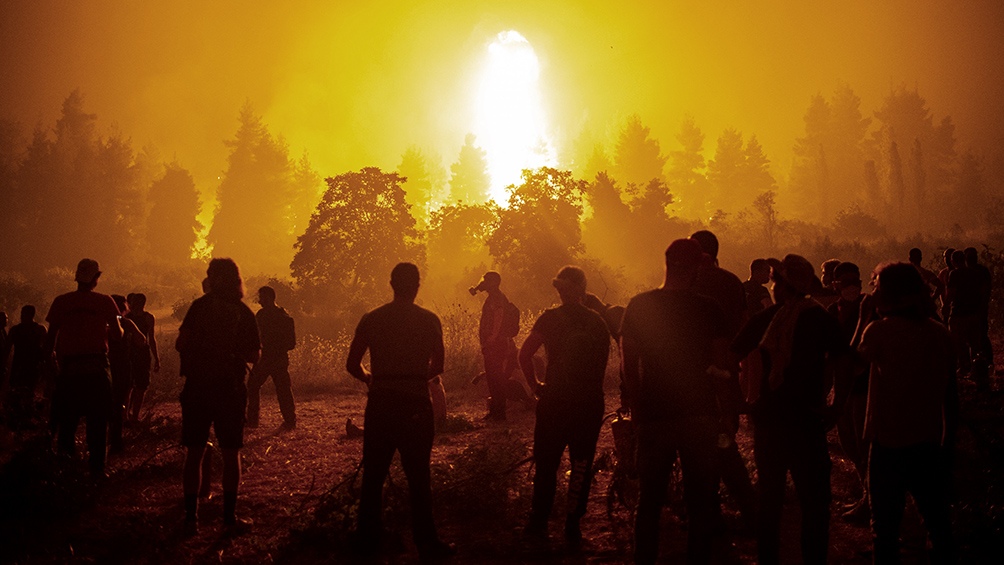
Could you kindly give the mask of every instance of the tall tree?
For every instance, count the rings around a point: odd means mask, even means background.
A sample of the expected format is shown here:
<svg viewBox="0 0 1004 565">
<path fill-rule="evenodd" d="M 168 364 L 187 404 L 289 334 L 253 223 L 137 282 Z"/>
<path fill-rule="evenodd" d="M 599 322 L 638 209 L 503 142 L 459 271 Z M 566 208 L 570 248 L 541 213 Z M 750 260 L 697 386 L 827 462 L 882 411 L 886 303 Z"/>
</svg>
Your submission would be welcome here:
<svg viewBox="0 0 1004 565">
<path fill-rule="evenodd" d="M 692 117 L 687 116 L 682 123 L 676 138 L 682 148 L 670 153 L 670 166 L 667 176 L 667 183 L 671 191 L 676 197 L 676 206 L 682 215 L 692 218 L 708 218 L 712 209 L 710 187 L 706 175 L 706 164 L 703 152 L 704 135 Z"/>
<path fill-rule="evenodd" d="M 192 175 L 175 161 L 166 166 L 163 175 L 151 185 L 149 196 L 151 211 L 147 226 L 147 245 L 151 255 L 156 261 L 172 265 L 183 265 L 191 261 L 198 233 L 204 228 L 197 218 L 200 208 L 199 196 Z"/>
<path fill-rule="evenodd" d="M 451 172 L 450 185 L 450 202 L 471 205 L 482 204 L 490 199 L 491 180 L 488 172 L 486 152 L 475 145 L 476 137 L 472 134 L 467 134 L 457 160 L 450 168 Z"/>
<path fill-rule="evenodd" d="M 413 145 L 405 151 L 396 172 L 404 179 L 403 188 L 405 192 L 405 200 L 411 207 L 411 212 L 418 222 L 420 229 L 424 229 L 428 224 L 432 201 L 433 188 L 428 165 L 425 157 L 420 149 Z"/>
<path fill-rule="evenodd" d="M 653 179 L 664 180 L 663 171 L 667 158 L 661 154 L 661 149 L 658 141 L 650 136 L 650 128 L 644 125 L 638 115 L 630 115 L 627 120 L 618 137 L 614 152 L 613 165 L 613 174 L 616 179 L 624 183 L 642 187 Z"/>
<path fill-rule="evenodd" d="M 746 172 L 746 156 L 744 152 L 742 134 L 734 128 L 726 128 L 718 139 L 714 160 L 708 161 L 708 179 L 712 187 L 714 208 L 733 212 L 743 207 L 745 200 L 744 179 Z"/>
</svg>

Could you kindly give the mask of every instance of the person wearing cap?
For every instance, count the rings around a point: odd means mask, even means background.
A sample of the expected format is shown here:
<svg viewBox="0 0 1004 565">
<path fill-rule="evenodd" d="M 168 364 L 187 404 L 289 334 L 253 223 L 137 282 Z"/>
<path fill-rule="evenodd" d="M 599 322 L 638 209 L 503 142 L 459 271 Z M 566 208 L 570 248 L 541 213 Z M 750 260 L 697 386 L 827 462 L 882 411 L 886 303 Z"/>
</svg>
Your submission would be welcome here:
<svg viewBox="0 0 1004 565">
<path fill-rule="evenodd" d="M 121 338 L 122 331 L 119 321 L 120 311 L 111 297 L 94 291 L 101 273 L 97 261 L 85 258 L 79 262 L 75 273 L 76 291 L 60 295 L 53 300 L 46 318 L 49 328 L 46 341 L 47 349 L 55 354 L 58 365 L 58 375 L 53 397 L 53 416 L 57 423 L 57 441 L 60 452 L 72 456 L 75 451 L 75 435 L 81 417 L 85 418 L 89 469 L 92 477 L 99 479 L 105 477 L 106 443 L 107 424 L 112 405 L 112 392 L 109 374 L 108 340 Z"/>
<path fill-rule="evenodd" d="M 571 470 L 568 485 L 568 504 L 565 525 L 565 539 L 574 547 L 581 542 L 580 518 L 585 515 L 592 475 L 592 465 L 604 412 L 603 382 L 610 349 L 610 335 L 603 317 L 583 303 L 586 293 L 586 277 L 582 269 L 574 266 L 562 267 L 552 283 L 561 300 L 560 306 L 545 310 L 536 321 L 519 352 L 519 361 L 527 382 L 539 400 L 536 409 L 533 455 L 535 464 L 534 487 L 531 511 L 526 530 L 529 536 L 546 537 L 548 521 L 552 508 L 557 485 L 557 474 L 563 453 L 568 447 Z M 543 380 L 538 380 L 532 358 L 542 345 L 546 349 L 547 365 Z"/>
<path fill-rule="evenodd" d="M 485 373 L 490 395 L 488 412 L 485 419 L 499 421 L 506 419 L 507 379 L 506 364 L 507 358 L 515 347 L 512 336 L 507 336 L 503 330 L 506 308 L 509 302 L 505 294 L 500 290 L 501 278 L 500 274 L 494 271 L 487 271 L 479 284 L 470 289 L 470 293 L 486 292 L 487 296 L 483 304 L 479 325 L 479 338 L 484 361 Z"/>
<path fill-rule="evenodd" d="M 954 563 L 956 550 L 952 532 L 951 511 L 951 463 L 958 418 L 958 401 L 954 352 L 950 332 L 932 317 L 933 301 L 928 288 L 917 271 L 905 262 L 881 267 L 874 296 L 882 318 L 868 325 L 858 347 L 859 352 L 870 365 L 865 436 L 870 443 L 868 475 L 875 563 L 900 563 L 900 531 L 907 490 L 911 494 L 931 541 L 930 563 Z"/>
<path fill-rule="evenodd" d="M 719 402 L 724 380 L 722 376 L 729 332 L 725 315 L 716 301 L 695 291 L 694 283 L 705 257 L 700 244 L 690 238 L 673 241 L 666 251 L 665 284 L 660 288 L 639 294 L 631 299 L 625 310 L 621 330 L 623 373 L 627 405 L 638 428 L 637 460 L 640 486 L 635 528 L 635 563 L 651 564 L 657 560 L 660 532 L 659 523 L 673 466 L 678 454 L 681 462 L 688 519 L 687 562 L 706 563 L 710 561 L 717 480 L 716 445 L 720 421 Z"/>
<path fill-rule="evenodd" d="M 736 359 L 749 359 L 755 350 L 762 361 L 763 371 L 750 371 L 742 386 L 754 426 L 754 458 L 757 466 L 759 505 L 758 528 L 758 564 L 775 564 L 780 561 L 781 519 L 789 471 L 796 487 L 801 513 L 801 555 L 804 563 L 826 563 L 830 512 L 830 461 L 826 437 L 827 430 L 835 422 L 849 391 L 849 344 L 839 323 L 809 296 L 819 283 L 811 263 L 801 256 L 789 254 L 772 271 L 776 304 L 750 319 L 730 347 Z M 827 366 L 834 370 L 834 402 L 828 405 Z"/>
<path fill-rule="evenodd" d="M 180 362 L 185 382 L 180 398 L 182 417 L 182 445 L 186 447 L 183 480 L 186 534 L 193 535 L 198 531 L 198 496 L 202 483 L 202 470 L 211 426 L 222 453 L 223 525 L 229 534 L 239 534 L 252 525 L 250 520 L 236 517 L 236 509 L 241 473 L 239 450 L 243 447 L 243 442 L 247 393 L 245 378 L 248 372 L 248 365 L 257 361 L 260 353 L 260 340 L 253 313 L 243 301 L 244 292 L 243 283 L 237 264 L 229 258 L 213 258 L 207 267 L 206 294 L 193 301 L 181 324 L 175 346 L 180 355 Z"/>
<path fill-rule="evenodd" d="M 436 314 L 415 304 L 420 282 L 418 267 L 410 263 L 399 263 L 392 269 L 390 281 L 394 297 L 392 301 L 363 315 L 356 328 L 346 362 L 346 371 L 368 386 L 363 433 L 363 473 L 356 534 L 357 549 L 365 555 L 378 551 L 382 532 L 382 491 L 394 454 L 397 450 L 409 485 L 413 538 L 422 559 L 446 557 L 456 552 L 453 546 L 439 539 L 433 519 L 430 462 L 434 433 L 434 414 L 429 392 L 429 381 L 442 374 L 444 367 L 444 348 L 441 322 Z M 368 349 L 370 354 L 370 371 L 362 367 L 362 359 Z"/>
</svg>

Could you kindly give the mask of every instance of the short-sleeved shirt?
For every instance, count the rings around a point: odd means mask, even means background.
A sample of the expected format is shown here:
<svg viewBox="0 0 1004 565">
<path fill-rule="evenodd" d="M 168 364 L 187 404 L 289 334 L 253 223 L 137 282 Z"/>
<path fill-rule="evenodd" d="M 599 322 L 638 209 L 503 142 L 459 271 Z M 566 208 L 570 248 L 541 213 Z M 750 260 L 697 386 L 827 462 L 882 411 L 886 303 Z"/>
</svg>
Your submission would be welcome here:
<svg viewBox="0 0 1004 565">
<path fill-rule="evenodd" d="M 974 315 L 980 312 L 982 304 L 982 282 L 979 273 L 971 267 L 966 266 L 954 269 L 950 272 L 948 280 L 948 288 L 951 299 L 951 308 L 949 318 Z"/>
<path fill-rule="evenodd" d="M 871 365 L 864 436 L 886 447 L 903 447 L 920 443 L 941 443 L 944 429 L 944 405 L 949 380 L 954 374 L 954 356 L 951 335 L 943 325 L 931 319 L 918 320 L 901 317 L 889 317 L 870 323 L 864 332 L 859 348 L 860 353 Z"/>
<path fill-rule="evenodd" d="M 185 349 L 181 351 L 183 375 L 187 378 L 186 385 L 202 385 L 226 388 L 241 382 L 246 371 L 246 361 L 261 349 L 257 325 L 253 314 L 246 304 L 237 299 L 226 299 L 210 293 L 194 300 L 178 330 L 186 333 Z"/>
<path fill-rule="evenodd" d="M 286 354 L 287 350 L 285 347 L 283 331 L 284 331 L 284 320 L 290 316 L 282 307 L 274 306 L 263 306 L 255 315 L 261 338 L 263 354 L 267 353 L 271 355 L 282 354 Z"/>
<path fill-rule="evenodd" d="M 796 320 L 791 355 L 782 383 L 774 390 L 764 392 L 754 408 L 755 415 L 794 424 L 821 421 L 819 417 L 826 404 L 828 391 L 825 367 L 828 359 L 844 355 L 850 351 L 850 346 L 839 323 L 821 305 L 815 305 L 803 311 Z M 745 358 L 758 346 L 781 305 L 775 304 L 752 318 L 734 340 L 731 349 L 740 358 Z M 770 359 L 764 359 L 764 374 L 770 374 Z"/>
<path fill-rule="evenodd" d="M 49 310 L 46 320 L 52 328 L 57 328 L 55 347 L 56 354 L 61 357 L 84 355 L 105 355 L 108 350 L 108 328 L 115 324 L 120 313 L 116 304 L 110 296 L 90 291 L 74 291 L 56 297 Z"/>
<path fill-rule="evenodd" d="M 548 365 L 544 381 L 549 393 L 560 398 L 587 403 L 603 402 L 603 384 L 610 347 L 610 336 L 605 322 L 599 314 L 581 304 L 567 304 L 545 310 L 536 321 L 531 331 L 542 335 Z"/>
<path fill-rule="evenodd" d="M 499 292 L 495 294 L 489 293 L 483 305 L 479 326 L 479 336 L 482 350 L 506 351 L 511 338 L 501 335 L 501 331 L 495 334 L 496 326 L 501 326 L 505 308 L 509 301 L 503 293 Z"/>
<path fill-rule="evenodd" d="M 721 309 L 730 339 L 738 333 L 745 321 L 747 308 L 746 291 L 741 281 L 735 274 L 716 266 L 708 266 L 699 270 L 692 289 L 698 293 L 709 297 L 715 300 Z"/>
<path fill-rule="evenodd" d="M 35 367 L 43 361 L 44 343 L 46 332 L 45 327 L 35 322 L 20 323 L 12 327 L 8 336 L 9 346 L 13 348 L 13 354 L 11 364 L 13 368 L 28 368 Z"/>
<path fill-rule="evenodd" d="M 718 414 L 713 378 L 706 373 L 713 361 L 713 344 L 716 339 L 727 339 L 729 331 L 722 310 L 715 300 L 688 290 L 655 289 L 635 296 L 626 307 L 621 330 L 622 339 L 631 341 L 638 350 L 641 360 L 641 381 L 635 405 L 638 413 L 633 415 L 639 422 L 676 421 L 697 418 L 716 418 Z"/>
<path fill-rule="evenodd" d="M 436 350 L 442 348 L 443 335 L 441 323 L 437 315 L 413 303 L 392 302 L 379 307 L 363 316 L 356 328 L 354 340 L 366 346 L 370 353 L 370 368 L 375 383 L 383 379 L 392 380 L 419 380 L 424 386 L 429 376 L 430 363 Z"/>
</svg>

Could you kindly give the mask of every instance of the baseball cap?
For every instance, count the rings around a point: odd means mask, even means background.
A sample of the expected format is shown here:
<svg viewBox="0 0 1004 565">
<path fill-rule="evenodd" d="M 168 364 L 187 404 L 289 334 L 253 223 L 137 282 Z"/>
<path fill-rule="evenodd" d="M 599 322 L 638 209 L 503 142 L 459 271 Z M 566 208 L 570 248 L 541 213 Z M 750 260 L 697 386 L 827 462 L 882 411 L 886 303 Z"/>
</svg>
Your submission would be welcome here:
<svg viewBox="0 0 1004 565">
<path fill-rule="evenodd" d="M 80 283 L 91 283 L 101 274 L 98 263 L 94 260 L 86 258 L 80 260 L 77 266 L 74 281 Z"/>
</svg>

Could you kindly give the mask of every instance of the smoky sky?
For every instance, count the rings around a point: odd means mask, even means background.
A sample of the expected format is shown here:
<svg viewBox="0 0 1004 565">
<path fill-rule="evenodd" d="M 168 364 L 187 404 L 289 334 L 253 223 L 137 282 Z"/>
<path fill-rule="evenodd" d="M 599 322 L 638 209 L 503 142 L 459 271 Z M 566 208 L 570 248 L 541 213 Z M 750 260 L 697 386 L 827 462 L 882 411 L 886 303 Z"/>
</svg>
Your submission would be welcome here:
<svg viewBox="0 0 1004 565">
<path fill-rule="evenodd" d="M 926 99 L 936 122 L 948 114 L 954 119 L 960 148 L 974 147 L 986 160 L 989 173 L 1004 172 L 1004 63 L 1004 3 L 994 0 L 805 2 L 801 1 L 519 2 L 506 1 L 398 2 L 163 2 L 14 0 L 0 7 L 0 117 L 20 121 L 28 132 L 38 124 L 51 126 L 67 93 L 80 87 L 89 111 L 97 114 L 103 133 L 118 127 L 138 149 L 148 144 L 192 170 L 200 189 L 213 190 L 228 153 L 222 141 L 234 135 L 239 107 L 248 99 L 273 132 L 284 136 L 294 157 L 306 150 L 323 176 L 372 165 L 392 170 L 409 144 L 435 150 L 448 166 L 473 124 L 474 81 L 488 41 L 501 30 L 516 29 L 530 41 L 541 62 L 541 85 L 549 128 L 560 153 L 585 131 L 609 140 L 628 114 L 638 114 L 669 152 L 683 116 L 691 115 L 706 134 L 705 153 L 711 157 L 718 134 L 727 126 L 758 136 L 780 179 L 787 177 L 794 139 L 803 133 L 803 116 L 812 94 L 828 95 L 843 81 L 862 98 L 862 110 L 869 116 L 893 87 L 916 87 Z"/>
</svg>

